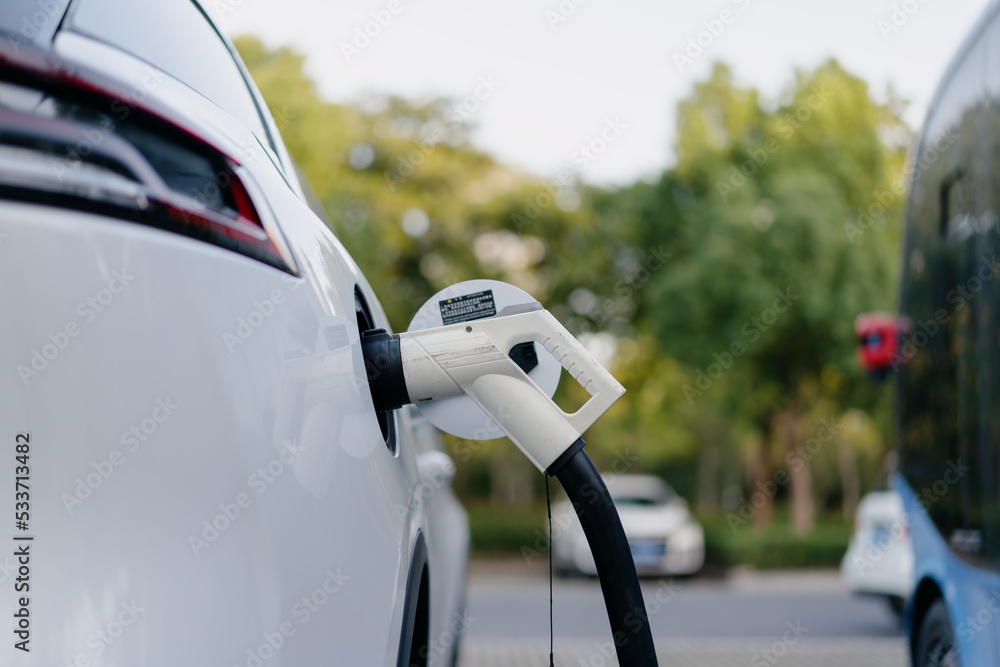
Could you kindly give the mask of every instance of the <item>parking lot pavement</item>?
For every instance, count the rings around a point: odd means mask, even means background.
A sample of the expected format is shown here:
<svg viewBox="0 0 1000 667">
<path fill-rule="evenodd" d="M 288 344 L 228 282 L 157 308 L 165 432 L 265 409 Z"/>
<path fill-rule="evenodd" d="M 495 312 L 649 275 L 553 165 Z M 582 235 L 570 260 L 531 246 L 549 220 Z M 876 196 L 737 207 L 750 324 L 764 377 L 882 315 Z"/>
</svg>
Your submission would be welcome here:
<svg viewBox="0 0 1000 667">
<path fill-rule="evenodd" d="M 768 658 L 762 655 L 760 645 L 748 640 L 716 640 L 656 641 L 659 667 L 746 667 L 750 665 L 771 665 L 787 667 L 903 667 L 908 664 L 903 642 L 899 640 L 867 640 L 852 642 L 848 645 L 844 641 L 822 640 L 790 648 L 786 653 Z M 464 643 L 458 667 L 541 667 L 548 664 L 548 645 L 536 642 L 514 641 L 473 641 Z M 557 667 L 615 667 L 618 663 L 610 648 L 597 642 L 592 645 L 558 642 L 555 647 L 555 663 Z"/>
<path fill-rule="evenodd" d="M 718 666 L 777 665 L 792 667 L 854 666 L 859 667 L 902 667 L 907 664 L 905 642 L 896 619 L 881 600 L 852 597 L 843 588 L 835 571 L 755 573 L 743 569 L 718 578 L 644 579 L 643 588 L 660 665 Z M 474 562 L 470 570 L 467 613 L 470 620 L 468 635 L 463 638 L 459 667 L 498 667 L 548 664 L 548 604 L 547 567 L 514 561 Z M 556 665 L 571 667 L 606 667 L 617 665 L 598 581 L 594 580 L 555 581 L 555 617 Z"/>
</svg>

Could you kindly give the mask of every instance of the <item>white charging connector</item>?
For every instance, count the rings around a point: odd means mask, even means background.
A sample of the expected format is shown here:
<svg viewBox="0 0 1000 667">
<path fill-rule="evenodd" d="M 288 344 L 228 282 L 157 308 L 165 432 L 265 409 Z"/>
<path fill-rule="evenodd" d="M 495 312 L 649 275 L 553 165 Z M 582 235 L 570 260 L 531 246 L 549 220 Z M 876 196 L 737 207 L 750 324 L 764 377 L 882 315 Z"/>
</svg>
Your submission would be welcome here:
<svg viewBox="0 0 1000 667">
<path fill-rule="evenodd" d="M 578 441 L 581 435 L 625 393 L 624 388 L 557 319 L 536 302 L 504 308 L 493 317 L 393 335 L 383 332 L 368 332 L 363 341 L 370 371 L 369 378 L 375 403 L 381 409 L 390 409 L 406 403 L 421 403 L 463 395 L 469 396 L 500 428 L 541 472 L 551 472 L 552 465 Z M 534 381 L 508 353 L 518 344 L 536 342 L 546 349 L 591 396 L 575 413 L 565 413 Z"/>
<path fill-rule="evenodd" d="M 602 415 L 626 392 L 622 386 L 557 319 L 536 303 L 504 309 L 494 317 L 399 335 L 403 374 L 410 399 L 416 403 L 464 394 L 472 398 L 540 471 L 544 472 Z M 516 344 L 533 341 L 541 344 L 592 397 L 575 412 L 568 415 L 551 400 L 508 354 Z"/>
</svg>

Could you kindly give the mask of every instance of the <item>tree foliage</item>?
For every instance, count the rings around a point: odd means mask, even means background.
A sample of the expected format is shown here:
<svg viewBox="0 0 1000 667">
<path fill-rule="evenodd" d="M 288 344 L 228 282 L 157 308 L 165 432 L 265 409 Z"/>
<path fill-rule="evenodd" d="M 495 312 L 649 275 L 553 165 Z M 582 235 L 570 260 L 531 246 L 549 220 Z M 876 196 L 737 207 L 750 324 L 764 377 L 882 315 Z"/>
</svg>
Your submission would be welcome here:
<svg viewBox="0 0 1000 667">
<path fill-rule="evenodd" d="M 590 432 L 594 457 L 607 465 L 624 456 L 633 468 L 665 473 L 681 490 L 709 509 L 733 486 L 744 496 L 807 443 L 824 419 L 851 418 L 807 467 L 808 476 L 793 478 L 790 495 L 825 505 L 836 500 L 851 465 L 873 461 L 885 445 L 861 407 L 883 415 L 886 404 L 859 374 L 854 359 L 853 318 L 862 311 L 893 309 L 900 194 L 891 195 L 911 135 L 900 119 L 903 106 L 891 90 L 877 102 L 866 84 L 833 61 L 796 74 L 778 100 L 767 100 L 756 88 L 738 85 L 730 68 L 718 63 L 678 106 L 676 163 L 656 181 L 605 191 L 585 186 L 569 171 L 546 181 L 500 164 L 469 143 L 471 126 L 448 99 L 369 98 L 353 104 L 334 104 L 321 99 L 300 55 L 288 49 L 269 50 L 253 37 L 235 41 L 271 108 L 285 140 L 341 238 L 373 283 L 395 328 L 404 329 L 417 306 L 437 290 L 460 280 L 483 277 L 509 281 L 531 292 L 586 341 L 613 351 L 614 369 L 630 393 Z M 505 480 L 512 465 L 491 447 L 456 443 L 455 454 L 473 466 L 457 484 L 469 494 L 484 485 L 521 489 Z M 581 403 L 587 396 L 563 386 L 559 400 Z"/>
<path fill-rule="evenodd" d="M 678 251 L 669 269 L 656 276 L 645 294 L 643 322 L 657 336 L 663 351 L 690 369 L 683 398 L 693 404 L 712 392 L 734 391 L 739 412 L 761 431 L 763 455 L 759 481 L 770 475 L 770 466 L 801 447 L 805 439 L 802 418 L 816 399 L 805 387 L 817 386 L 842 409 L 856 403 L 872 408 L 873 395 L 854 363 L 853 320 L 859 312 L 891 309 L 894 303 L 895 243 L 891 236 L 877 233 L 850 234 L 850 226 L 891 184 L 900 149 L 879 139 L 900 123 L 895 111 L 872 100 L 865 84 L 832 61 L 814 71 L 798 73 L 784 103 L 769 111 L 760 106 L 757 91 L 737 88 L 728 69 L 720 64 L 679 108 L 677 166 L 643 219 L 647 224 L 658 219 Z M 791 493 L 806 508 L 801 528 L 808 530 L 812 489 L 808 469 L 792 478 Z M 899 215 L 899 201 L 886 202 L 885 217 Z"/>
</svg>

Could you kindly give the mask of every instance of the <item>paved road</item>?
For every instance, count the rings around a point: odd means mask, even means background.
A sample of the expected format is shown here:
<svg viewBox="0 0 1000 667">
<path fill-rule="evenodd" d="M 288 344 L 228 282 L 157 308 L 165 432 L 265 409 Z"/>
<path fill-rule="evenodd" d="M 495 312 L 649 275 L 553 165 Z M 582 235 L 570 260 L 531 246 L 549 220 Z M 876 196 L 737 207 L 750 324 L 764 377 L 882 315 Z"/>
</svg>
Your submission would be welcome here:
<svg viewBox="0 0 1000 667">
<path fill-rule="evenodd" d="M 847 595 L 834 572 L 786 573 L 736 572 L 722 579 L 647 580 L 642 583 L 661 665 L 723 666 L 734 665 L 785 665 L 789 667 L 819 667 L 849 665 L 860 667 L 902 667 L 906 665 L 904 641 L 897 622 L 883 602 Z M 474 563 L 470 575 L 467 619 L 470 627 L 464 641 L 460 667 L 505 667 L 509 665 L 547 665 L 548 594 L 545 564 L 528 567 L 523 561 Z M 616 665 L 599 584 L 590 580 L 555 581 L 556 664 L 575 667 Z"/>
</svg>

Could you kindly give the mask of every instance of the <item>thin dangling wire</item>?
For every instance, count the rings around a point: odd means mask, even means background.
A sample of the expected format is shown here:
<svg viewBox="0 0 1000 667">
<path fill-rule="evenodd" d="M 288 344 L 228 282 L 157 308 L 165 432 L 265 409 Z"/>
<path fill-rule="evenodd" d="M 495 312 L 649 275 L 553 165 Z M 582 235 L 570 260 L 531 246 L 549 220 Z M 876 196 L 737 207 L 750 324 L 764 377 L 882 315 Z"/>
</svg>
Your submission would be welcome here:
<svg viewBox="0 0 1000 667">
<path fill-rule="evenodd" d="M 554 649 L 553 608 L 553 565 L 552 520 L 548 475 L 545 476 L 546 499 L 548 522 L 549 542 L 548 540 L 549 552 L 549 591 L 550 597 L 549 601 L 550 639 L 550 663 L 549 667 L 554 667 Z"/>
</svg>

